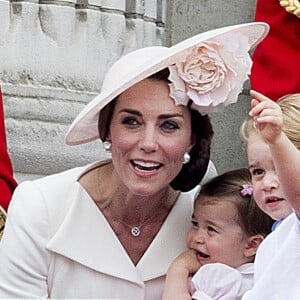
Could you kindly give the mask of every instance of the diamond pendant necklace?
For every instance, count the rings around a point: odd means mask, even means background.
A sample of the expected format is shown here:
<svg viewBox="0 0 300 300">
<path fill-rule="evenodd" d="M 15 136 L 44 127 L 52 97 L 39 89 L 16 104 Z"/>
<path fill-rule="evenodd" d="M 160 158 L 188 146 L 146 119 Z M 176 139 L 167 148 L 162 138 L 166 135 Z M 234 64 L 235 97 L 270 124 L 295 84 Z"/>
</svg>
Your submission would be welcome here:
<svg viewBox="0 0 300 300">
<path fill-rule="evenodd" d="M 140 236 L 142 227 L 148 222 L 155 216 L 157 216 L 157 214 L 152 214 L 152 215 L 139 225 L 130 225 L 120 220 L 118 221 L 130 229 L 130 234 L 134 237 L 138 237 Z M 100 180 L 100 167 L 98 167 L 97 174 L 96 173 L 97 179 L 97 189 L 98 195 L 101 195 L 100 190 L 99 184 Z M 167 200 L 169 197 L 169 192 L 168 190 L 166 197 Z M 174 200 L 177 198 L 178 194 L 178 193 L 175 194 Z M 172 207 L 175 202 L 175 200 L 172 205 Z M 99 209 L 101 210 L 100 206 Z"/>
<path fill-rule="evenodd" d="M 120 220 L 119 222 L 120 222 L 124 225 L 130 229 L 130 232 L 132 236 L 136 237 L 140 236 L 142 227 L 153 218 L 153 217 L 159 215 L 154 213 L 143 222 L 139 225 L 130 225 L 126 223 L 125 222 Z M 178 194 L 179 193 L 176 193 L 176 197 L 174 197 L 174 200 L 177 198 Z M 166 199 L 168 199 L 169 195 L 168 193 L 166 196 Z M 174 203 L 176 202 L 174 201 L 172 205 L 172 207 Z M 168 210 L 169 212 L 169 209 Z"/>
<path fill-rule="evenodd" d="M 151 216 L 144 221 L 144 222 L 139 225 L 130 225 L 122 221 L 119 221 L 123 224 L 130 229 L 130 232 L 132 236 L 137 237 L 141 234 L 141 229 L 148 221 L 152 219 L 154 215 Z"/>
<path fill-rule="evenodd" d="M 156 215 L 154 214 L 149 217 L 143 222 L 139 225 L 130 225 L 120 220 L 117 221 L 121 223 L 130 229 L 130 232 L 133 237 L 137 237 L 140 236 L 141 232 L 141 228 L 150 220 Z M 100 177 L 100 168 L 98 168 L 96 176 L 97 176 L 97 191 L 98 195 L 101 195 L 99 187 Z"/>
<path fill-rule="evenodd" d="M 141 231 L 140 226 L 134 226 L 132 227 L 126 224 L 124 224 L 130 228 L 131 235 L 135 237 L 138 237 L 140 235 Z"/>
</svg>

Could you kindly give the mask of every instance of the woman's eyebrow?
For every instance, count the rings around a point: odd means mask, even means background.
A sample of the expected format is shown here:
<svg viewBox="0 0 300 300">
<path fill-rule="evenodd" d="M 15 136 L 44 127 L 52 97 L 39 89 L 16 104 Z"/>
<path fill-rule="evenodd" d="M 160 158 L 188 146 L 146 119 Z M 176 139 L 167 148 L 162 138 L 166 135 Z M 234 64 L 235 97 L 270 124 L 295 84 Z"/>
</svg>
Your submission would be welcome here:
<svg viewBox="0 0 300 300">
<path fill-rule="evenodd" d="M 178 113 L 171 113 L 169 114 L 163 114 L 159 115 L 159 119 L 166 119 L 176 117 L 184 118 L 182 114 Z"/>
<path fill-rule="evenodd" d="M 120 113 L 124 112 L 137 115 L 140 116 L 142 116 L 142 114 L 138 111 L 134 109 L 125 108 L 123 109 L 122 109 L 118 112 Z"/>
<path fill-rule="evenodd" d="M 168 113 L 159 115 L 159 119 L 166 119 L 170 118 L 177 117 L 183 118 L 183 114 L 179 113 L 171 113 L 167 114 Z M 142 116 L 142 114 L 138 111 L 134 109 L 125 108 L 123 109 L 122 109 L 118 112 L 120 113 L 124 112 L 132 114 L 139 116 Z"/>
</svg>

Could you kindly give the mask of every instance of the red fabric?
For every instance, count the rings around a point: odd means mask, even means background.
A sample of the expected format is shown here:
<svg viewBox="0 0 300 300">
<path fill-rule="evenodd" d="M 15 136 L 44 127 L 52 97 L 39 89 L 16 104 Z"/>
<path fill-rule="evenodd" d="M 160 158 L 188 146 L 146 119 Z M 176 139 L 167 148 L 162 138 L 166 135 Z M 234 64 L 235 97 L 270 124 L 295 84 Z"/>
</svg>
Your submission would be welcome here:
<svg viewBox="0 0 300 300">
<path fill-rule="evenodd" d="M 9 155 L 7 151 L 6 137 L 4 117 L 2 97 L 1 89 L 0 92 L 0 204 L 6 211 L 11 198 L 11 196 L 17 184 L 13 176 L 13 173 L 11 161 Z"/>
<path fill-rule="evenodd" d="M 285 11 L 280 5 L 278 0 L 257 0 L 256 8 L 255 21 L 262 21 L 270 24 L 270 32 L 266 38 L 258 45 L 253 54 L 253 65 L 250 79 L 251 87 L 256 90 L 275 100 L 286 94 L 300 92 L 300 19 L 294 15 Z"/>
</svg>

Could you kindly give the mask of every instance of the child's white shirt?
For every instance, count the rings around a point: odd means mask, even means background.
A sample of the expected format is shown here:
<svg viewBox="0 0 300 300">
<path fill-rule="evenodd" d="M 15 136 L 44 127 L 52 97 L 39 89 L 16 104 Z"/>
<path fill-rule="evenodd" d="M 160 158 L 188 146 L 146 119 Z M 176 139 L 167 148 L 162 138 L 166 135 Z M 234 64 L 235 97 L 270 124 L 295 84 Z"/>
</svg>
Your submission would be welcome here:
<svg viewBox="0 0 300 300">
<path fill-rule="evenodd" d="M 254 280 L 253 277 L 254 272 L 253 263 L 244 264 L 237 268 L 233 268 L 221 263 L 213 263 L 211 264 L 207 264 L 202 266 L 192 278 L 192 299 L 197 300 L 240 300 L 246 291 L 252 288 Z"/>
<path fill-rule="evenodd" d="M 256 256 L 254 264 L 254 287 L 244 295 L 243 300 L 264 300 L 268 299 L 277 300 L 300 300 L 300 222 L 295 213 L 291 213 L 280 225 L 276 230 L 269 234 L 259 247 Z"/>
</svg>

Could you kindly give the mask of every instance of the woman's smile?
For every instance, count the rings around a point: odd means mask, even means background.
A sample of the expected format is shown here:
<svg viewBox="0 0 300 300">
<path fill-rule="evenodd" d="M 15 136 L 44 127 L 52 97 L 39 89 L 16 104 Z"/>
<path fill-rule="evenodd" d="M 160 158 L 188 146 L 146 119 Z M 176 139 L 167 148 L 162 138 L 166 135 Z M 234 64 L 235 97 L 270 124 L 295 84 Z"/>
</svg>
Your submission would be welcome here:
<svg viewBox="0 0 300 300">
<path fill-rule="evenodd" d="M 136 160 L 132 160 L 131 162 L 135 170 L 136 169 L 138 171 L 147 172 L 151 172 L 156 171 L 163 166 L 161 165 L 163 164 L 148 161 Z"/>
</svg>

